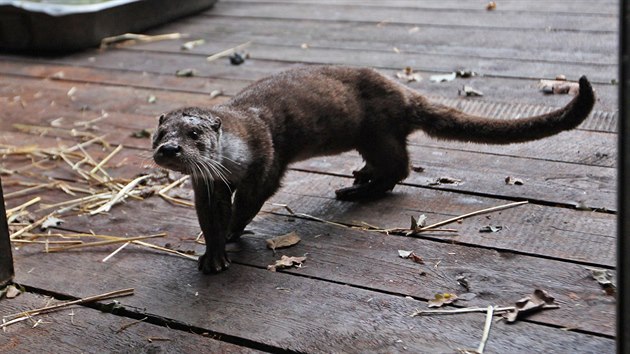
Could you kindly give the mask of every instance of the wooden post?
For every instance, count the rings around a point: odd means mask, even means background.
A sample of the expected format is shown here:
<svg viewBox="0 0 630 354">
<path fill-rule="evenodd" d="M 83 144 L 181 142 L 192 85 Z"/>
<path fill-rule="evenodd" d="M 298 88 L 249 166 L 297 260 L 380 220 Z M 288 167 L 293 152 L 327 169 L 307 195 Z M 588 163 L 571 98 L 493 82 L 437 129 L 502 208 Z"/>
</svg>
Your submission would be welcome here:
<svg viewBox="0 0 630 354">
<path fill-rule="evenodd" d="M 0 180 L 0 287 L 2 287 L 8 283 L 13 279 L 14 271 L 12 254 L 6 215 L 1 179 Z"/>
<path fill-rule="evenodd" d="M 617 343 L 617 353 L 630 353 L 630 258 L 630 199 L 630 32 L 630 5 L 628 1 L 620 1 L 620 44 L 619 99 L 619 143 L 618 178 L 617 182 L 618 190 L 618 218 L 617 241 L 617 280 L 618 286 L 617 309 L 617 333 L 616 337 Z"/>
</svg>

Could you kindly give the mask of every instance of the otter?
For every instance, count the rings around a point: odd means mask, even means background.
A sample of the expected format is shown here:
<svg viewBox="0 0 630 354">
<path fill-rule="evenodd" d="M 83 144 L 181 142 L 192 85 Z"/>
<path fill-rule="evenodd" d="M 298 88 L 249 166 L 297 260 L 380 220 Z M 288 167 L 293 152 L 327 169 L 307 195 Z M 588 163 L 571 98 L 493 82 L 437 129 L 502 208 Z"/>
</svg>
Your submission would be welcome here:
<svg viewBox="0 0 630 354">
<path fill-rule="evenodd" d="M 417 92 L 371 69 L 329 66 L 313 66 L 289 70 L 257 81 L 226 102 L 207 109 L 189 107 L 162 114 L 152 142 L 154 162 L 159 166 L 191 175 L 197 217 L 206 242 L 206 252 L 199 260 L 199 269 L 205 273 L 215 273 L 226 269 L 230 263 L 225 248 L 226 241 L 237 239 L 265 202 L 280 186 L 282 177 L 290 163 L 317 156 L 334 154 L 357 149 L 366 164 L 354 174 L 354 184 L 336 191 L 336 198 L 343 200 L 356 200 L 381 197 L 392 189 L 409 174 L 407 136 L 415 130 L 422 130 L 433 138 L 491 144 L 506 144 L 530 141 L 550 136 L 576 127 L 588 116 L 595 102 L 595 93 L 584 75 L 579 81 L 579 93 L 564 107 L 546 114 L 531 117 L 500 120 L 470 115 L 446 106 L 431 103 Z"/>
</svg>

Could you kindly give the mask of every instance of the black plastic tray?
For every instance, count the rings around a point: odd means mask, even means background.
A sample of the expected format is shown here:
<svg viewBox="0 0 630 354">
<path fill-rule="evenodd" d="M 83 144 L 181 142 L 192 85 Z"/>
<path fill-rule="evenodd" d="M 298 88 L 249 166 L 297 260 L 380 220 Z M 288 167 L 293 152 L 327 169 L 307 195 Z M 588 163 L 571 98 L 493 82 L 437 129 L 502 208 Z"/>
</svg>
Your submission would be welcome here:
<svg viewBox="0 0 630 354">
<path fill-rule="evenodd" d="M 127 33 L 141 33 L 149 28 L 211 7 L 218 0 L 59 0 L 39 1 L 17 0 L 0 0 L 0 49 L 5 50 L 34 51 L 64 51 L 77 50 L 97 46 L 102 38 Z"/>
</svg>

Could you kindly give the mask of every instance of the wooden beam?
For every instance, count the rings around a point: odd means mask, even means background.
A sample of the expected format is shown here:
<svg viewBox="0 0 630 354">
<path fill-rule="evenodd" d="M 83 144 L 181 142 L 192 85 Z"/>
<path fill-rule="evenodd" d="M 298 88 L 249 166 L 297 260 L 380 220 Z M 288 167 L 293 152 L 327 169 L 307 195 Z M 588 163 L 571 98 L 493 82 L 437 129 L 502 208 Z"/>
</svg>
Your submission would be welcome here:
<svg viewBox="0 0 630 354">
<path fill-rule="evenodd" d="M 11 250 L 11 246 L 8 229 L 4 200 L 1 183 L 1 178 L 0 180 L 0 286 L 3 286 L 13 279 L 14 272 L 12 255 Z"/>
</svg>

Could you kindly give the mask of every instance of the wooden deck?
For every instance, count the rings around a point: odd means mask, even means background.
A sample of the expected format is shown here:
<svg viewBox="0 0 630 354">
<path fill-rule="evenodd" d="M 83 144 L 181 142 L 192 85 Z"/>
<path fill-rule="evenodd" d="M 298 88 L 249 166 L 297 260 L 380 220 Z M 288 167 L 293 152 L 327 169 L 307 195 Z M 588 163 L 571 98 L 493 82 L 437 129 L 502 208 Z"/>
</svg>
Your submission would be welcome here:
<svg viewBox="0 0 630 354">
<path fill-rule="evenodd" d="M 43 209 L 48 205 L 89 195 L 79 191 L 71 196 L 53 182 L 97 192 L 105 188 L 72 169 L 61 159 L 34 164 L 47 158 L 42 149 L 76 146 L 86 136 L 103 136 L 109 147 L 94 143 L 74 152 L 101 161 L 121 143 L 124 147 L 102 168 L 123 185 L 140 174 L 158 171 L 150 162 L 150 139 L 131 137 L 134 132 L 154 128 L 158 113 L 185 105 L 209 106 L 227 99 L 254 80 L 302 64 L 341 64 L 373 67 L 390 76 L 408 66 L 420 72 L 425 80 L 408 84 L 434 100 L 475 113 L 498 117 L 535 114 L 566 104 L 570 96 L 542 94 L 537 81 L 565 75 L 570 81 L 587 74 L 598 94 L 598 102 L 591 117 L 579 129 L 537 142 L 501 147 L 441 142 L 416 133 L 408 140 L 413 166 L 418 168 L 386 198 L 368 203 L 341 202 L 334 199 L 334 189 L 351 183 L 351 172 L 363 162 L 356 153 L 313 159 L 292 166 L 281 188 L 249 227 L 252 232 L 233 248 L 231 269 L 218 275 L 202 276 L 193 260 L 132 244 L 102 263 L 120 244 L 45 254 L 45 244 L 14 243 L 15 282 L 26 287 L 26 293 L 12 300 L 0 300 L 0 316 L 44 306 L 51 300 L 75 299 L 131 287 L 135 295 L 118 299 L 118 307 L 106 306 L 111 300 L 50 313 L 8 327 L 0 335 L 0 352 L 157 352 L 452 353 L 461 348 L 477 349 L 484 327 L 485 313 L 410 317 L 438 293 L 454 293 L 464 297 L 446 308 L 509 306 L 539 288 L 547 291 L 561 308 L 539 312 L 515 323 L 493 322 L 486 348 L 487 353 L 613 353 L 615 346 L 615 302 L 591 276 L 590 268 L 606 269 L 615 276 L 616 168 L 618 2 L 609 0 L 499 1 L 495 11 L 486 11 L 486 1 L 221 0 L 212 10 L 153 30 L 147 34 L 188 33 L 189 38 L 45 57 L 0 54 L 0 147 L 6 153 L 1 161 L 3 180 L 7 210 L 40 196 L 41 201 L 28 208 L 34 221 L 59 208 Z M 65 221 L 55 233 L 89 233 L 123 237 L 168 233 L 147 242 L 185 252 L 203 253 L 204 246 L 195 242 L 199 228 L 193 208 L 172 204 L 155 194 L 142 200 L 130 198 L 107 213 L 92 216 L 72 211 L 59 217 Z M 384 228 L 409 227 L 411 216 L 426 215 L 429 223 L 523 199 L 530 204 L 470 218 L 444 227 L 457 229 L 456 233 L 432 232 L 410 237 L 367 231 L 367 224 Z M 207 56 L 249 41 L 250 58 L 241 66 L 230 65 L 227 57 L 207 63 Z M 301 243 L 274 253 L 265 247 L 265 239 L 294 231 L 302 237 Z M 282 255 L 308 257 L 302 268 L 271 272 L 265 268 Z M 480 76 L 440 83 L 432 83 L 428 77 L 457 69 L 475 70 Z M 426 262 L 420 264 L 398 257 L 398 250 L 412 250 Z M 483 97 L 457 96 L 463 84 L 482 91 Z M 184 52 L 182 42 L 202 38 L 206 43 Z M 448 176 L 462 181 L 455 184 L 434 184 L 435 179 Z M 487 225 L 504 226 L 499 232 L 482 234 L 479 230 Z M 194 68 L 194 77 L 176 77 L 176 70 Z M 523 179 L 524 185 L 506 185 L 506 176 Z M 5 150 L 12 147 L 29 147 L 24 155 Z M 15 195 L 29 185 L 49 187 Z M 174 195 L 185 200 L 191 196 L 184 187 Z M 25 233 L 19 239 L 45 241 Z M 214 90 L 222 90 L 223 96 L 209 97 Z M 271 202 L 288 205 L 295 214 Z M 89 160 L 80 168 L 92 170 Z"/>
</svg>

